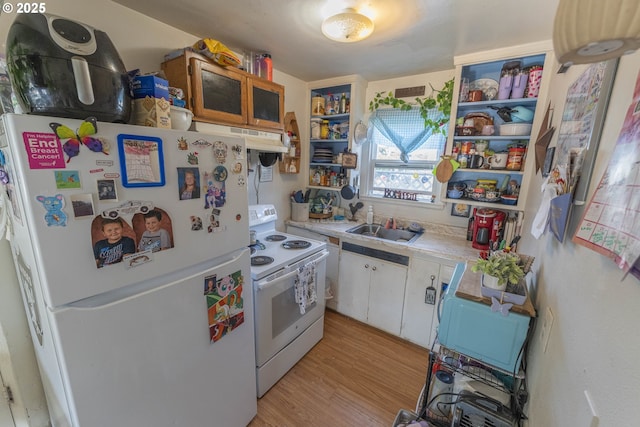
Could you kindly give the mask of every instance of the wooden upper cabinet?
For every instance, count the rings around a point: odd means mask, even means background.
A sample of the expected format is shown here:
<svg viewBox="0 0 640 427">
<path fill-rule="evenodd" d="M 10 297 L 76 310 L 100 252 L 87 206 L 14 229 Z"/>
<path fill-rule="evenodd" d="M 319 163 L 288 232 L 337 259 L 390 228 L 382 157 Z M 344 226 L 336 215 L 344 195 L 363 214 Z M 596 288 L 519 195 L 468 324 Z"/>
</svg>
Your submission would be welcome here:
<svg viewBox="0 0 640 427">
<path fill-rule="evenodd" d="M 243 101 L 247 99 L 247 78 L 235 72 L 195 58 L 190 58 L 190 70 L 193 84 L 192 103 L 191 107 L 195 117 L 208 121 L 216 121 L 233 124 L 247 124 L 247 103 Z"/>
<path fill-rule="evenodd" d="M 284 86 L 260 78 L 233 67 L 222 67 L 208 61 L 206 57 L 192 52 L 186 52 L 182 56 L 163 62 L 162 68 L 171 86 L 183 89 L 188 107 L 194 114 L 195 121 L 241 126 L 251 128 L 282 131 L 284 127 Z"/>
<path fill-rule="evenodd" d="M 247 120 L 248 124 L 260 127 L 272 128 L 281 130 L 284 129 L 284 87 L 273 82 L 262 79 L 249 78 L 247 78 L 248 106 Z"/>
</svg>

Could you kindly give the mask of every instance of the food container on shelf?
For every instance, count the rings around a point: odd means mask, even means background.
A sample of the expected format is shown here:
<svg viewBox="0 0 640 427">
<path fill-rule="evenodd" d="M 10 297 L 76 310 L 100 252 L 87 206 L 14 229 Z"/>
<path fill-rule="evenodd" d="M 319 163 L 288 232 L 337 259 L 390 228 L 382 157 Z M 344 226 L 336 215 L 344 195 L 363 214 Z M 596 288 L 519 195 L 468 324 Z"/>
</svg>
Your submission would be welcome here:
<svg viewBox="0 0 640 427">
<path fill-rule="evenodd" d="M 516 205 L 518 200 L 518 196 L 510 195 L 502 195 L 501 198 L 502 203 L 506 205 Z"/>
<path fill-rule="evenodd" d="M 172 129 L 185 131 L 189 129 L 192 123 L 193 113 L 189 109 L 173 106 L 170 106 L 171 127 Z"/>
<path fill-rule="evenodd" d="M 505 123 L 499 126 L 499 135 L 504 136 L 517 136 L 528 135 L 531 133 L 532 125 L 531 123 Z"/>
<path fill-rule="evenodd" d="M 312 99 L 311 114 L 316 116 L 325 114 L 325 98 L 322 96 L 313 96 Z"/>
<path fill-rule="evenodd" d="M 508 150 L 508 156 L 507 160 L 506 169 L 511 170 L 517 171 L 521 170 L 522 164 L 523 159 L 526 151 L 526 147 L 510 147 Z"/>
</svg>

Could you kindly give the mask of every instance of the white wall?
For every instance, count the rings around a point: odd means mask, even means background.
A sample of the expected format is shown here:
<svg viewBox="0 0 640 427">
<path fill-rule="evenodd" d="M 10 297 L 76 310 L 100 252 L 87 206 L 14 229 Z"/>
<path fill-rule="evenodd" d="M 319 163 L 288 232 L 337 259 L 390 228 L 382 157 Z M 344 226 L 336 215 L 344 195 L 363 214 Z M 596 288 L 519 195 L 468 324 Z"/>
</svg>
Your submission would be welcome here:
<svg viewBox="0 0 640 427">
<path fill-rule="evenodd" d="M 584 390 L 590 394 L 600 420 L 599 427 L 638 425 L 640 417 L 640 342 L 637 331 L 640 321 L 640 281 L 631 276 L 625 278 L 612 261 L 590 250 L 571 242 L 568 237 L 562 245 L 549 233 L 536 240 L 526 231 L 521 242 L 521 252 L 535 256 L 534 268 L 537 280 L 536 305 L 540 315 L 550 308 L 555 317 L 546 354 L 540 344 L 540 321 L 533 337 L 528 374 L 531 396 L 529 410 L 530 426 L 590 426 L 590 416 Z M 607 165 L 616 142 L 627 109 L 631 101 L 640 65 L 640 52 L 621 58 L 614 86 L 590 188 L 591 195 Z M 561 119 L 567 88 L 588 66 L 572 66 L 567 73 L 554 75 L 550 92 L 551 103 L 555 110 L 553 124 L 557 127 Z M 530 230 L 531 222 L 542 197 L 538 190 L 543 182 L 539 173 L 533 180 L 527 203 L 524 230 Z M 557 144 L 555 137 L 551 145 Z M 640 224 L 634 224 L 636 231 Z"/>
<path fill-rule="evenodd" d="M 305 174 L 301 171 L 296 174 L 280 174 L 278 170 L 279 162 L 273 166 L 273 182 L 259 182 L 258 175 L 259 164 L 257 152 L 252 152 L 250 158 L 251 170 L 248 177 L 249 197 L 249 204 L 274 204 L 279 214 L 277 228 L 284 231 L 284 221 L 290 217 L 290 192 L 297 190 L 303 190 L 306 185 Z M 307 86 L 305 82 L 274 69 L 274 81 L 285 86 L 285 112 L 294 112 L 298 123 L 300 133 L 299 137 L 303 143 L 301 155 L 302 159 L 308 159 L 309 119 L 304 117 L 308 110 L 306 106 L 307 92 Z M 275 67 L 278 59 L 274 58 Z M 304 160 L 300 163 L 304 166 Z"/>
</svg>

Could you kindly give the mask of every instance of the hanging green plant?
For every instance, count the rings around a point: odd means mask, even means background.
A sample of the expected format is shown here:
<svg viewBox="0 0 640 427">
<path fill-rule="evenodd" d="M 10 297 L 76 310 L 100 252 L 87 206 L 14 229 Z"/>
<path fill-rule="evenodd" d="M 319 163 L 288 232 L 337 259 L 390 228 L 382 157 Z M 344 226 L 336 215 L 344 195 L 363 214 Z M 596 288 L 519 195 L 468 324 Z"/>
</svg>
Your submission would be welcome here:
<svg viewBox="0 0 640 427">
<path fill-rule="evenodd" d="M 391 92 L 385 95 L 381 92 L 376 93 L 369 105 L 369 110 L 374 111 L 381 107 L 388 106 L 405 111 L 410 110 L 416 106 L 420 109 L 420 113 L 424 120 L 425 124 L 425 128 L 430 128 L 434 134 L 439 133 L 446 135 L 447 130 L 444 125 L 449 122 L 450 117 L 453 92 L 454 80 L 451 79 L 444 84 L 443 89 L 437 90 L 430 84 L 432 91 L 430 96 L 422 98 L 415 98 L 416 103 L 411 103 L 399 98 L 395 98 Z M 428 112 L 433 109 L 436 109 L 442 113 L 442 118 L 438 120 L 433 120 L 428 117 Z"/>
</svg>

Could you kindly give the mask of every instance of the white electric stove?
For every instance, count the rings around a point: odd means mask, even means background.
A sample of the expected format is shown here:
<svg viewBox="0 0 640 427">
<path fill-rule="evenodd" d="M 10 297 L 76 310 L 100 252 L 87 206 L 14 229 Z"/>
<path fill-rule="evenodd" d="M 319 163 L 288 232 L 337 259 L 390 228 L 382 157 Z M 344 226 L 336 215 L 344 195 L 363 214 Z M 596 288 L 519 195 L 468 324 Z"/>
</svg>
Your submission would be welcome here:
<svg viewBox="0 0 640 427">
<path fill-rule="evenodd" d="M 256 243 L 251 245 L 251 274 L 254 296 L 256 340 L 256 361 L 258 398 L 262 396 L 322 338 L 325 306 L 324 294 L 326 275 L 326 259 L 329 253 L 324 242 L 300 237 L 277 231 L 275 225 L 278 217 L 274 205 L 250 205 L 249 210 L 249 222 L 250 230 L 255 233 Z M 296 285 L 300 283 L 302 275 L 309 272 L 306 290 L 313 290 L 316 300 L 302 309 L 295 299 Z"/>
</svg>

